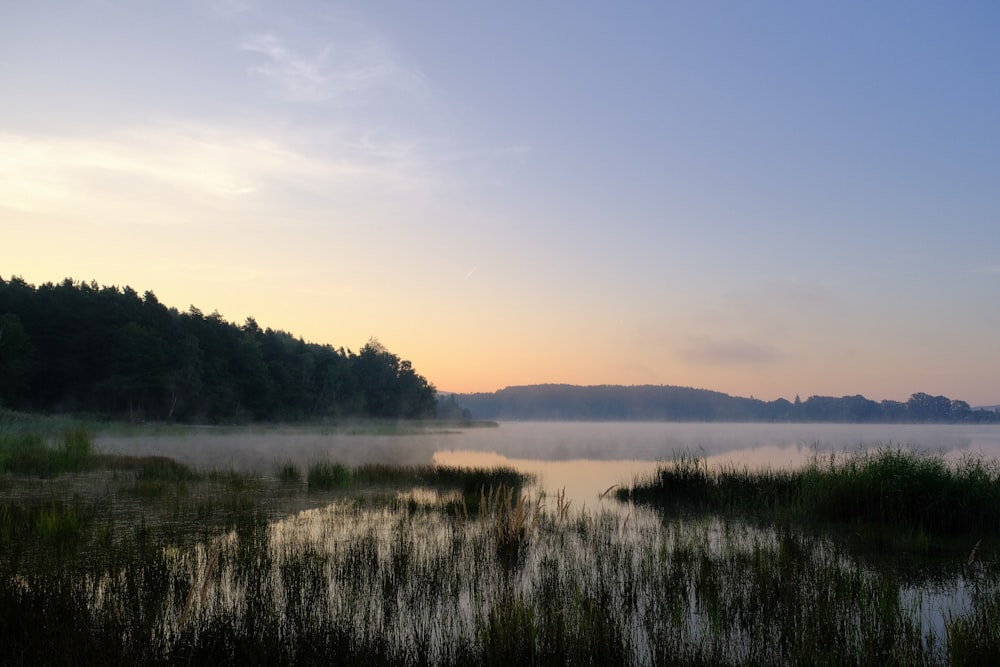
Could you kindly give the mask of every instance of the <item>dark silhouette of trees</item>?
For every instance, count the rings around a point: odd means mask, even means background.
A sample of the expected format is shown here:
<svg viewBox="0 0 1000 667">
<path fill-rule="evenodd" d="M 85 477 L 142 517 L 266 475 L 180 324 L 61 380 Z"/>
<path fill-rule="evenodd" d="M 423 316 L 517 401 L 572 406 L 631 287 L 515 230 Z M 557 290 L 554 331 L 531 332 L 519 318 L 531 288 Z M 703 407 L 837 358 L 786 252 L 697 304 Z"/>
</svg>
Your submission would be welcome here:
<svg viewBox="0 0 1000 667">
<path fill-rule="evenodd" d="M 451 398 L 467 410 L 477 419 L 524 420 L 582 420 L 823 422 L 860 423 L 935 422 L 945 423 L 1000 422 L 1000 412 L 972 409 L 967 402 L 919 393 L 915 394 L 905 403 L 894 401 L 875 402 L 860 395 L 840 397 L 812 396 L 803 402 L 797 395 L 792 403 L 782 397 L 771 402 L 733 396 L 708 390 L 671 386 L 599 386 L 536 385 L 520 387 L 509 387 L 492 393 L 458 394 Z"/>
<path fill-rule="evenodd" d="M 140 295 L 133 289 L 64 280 L 33 287 L 17 276 L 5 281 L 0 277 L 0 406 L 35 411 L 88 412 L 120 418 L 205 422 L 288 421 L 358 417 L 395 419 L 434 417 L 440 409 L 451 418 L 565 420 L 900 422 L 1000 422 L 1000 412 L 972 409 L 967 402 L 917 392 L 906 401 L 872 401 L 861 395 L 768 401 L 731 396 L 720 392 L 676 386 L 600 386 L 540 385 L 508 388 L 492 393 L 454 395 L 439 403 L 433 385 L 374 338 L 358 352 L 305 342 L 283 331 L 262 328 L 250 317 L 241 326 L 225 321 L 217 311 L 206 315 L 192 305 L 185 313 L 162 305 L 151 290 Z"/>
<path fill-rule="evenodd" d="M 35 411 L 90 412 L 119 418 L 217 422 L 365 417 L 392 418 L 426 418 L 436 416 L 436 390 L 424 377 L 373 339 L 357 355 L 343 348 L 308 343 L 283 331 L 261 328 L 252 317 L 241 326 L 226 322 L 217 311 L 207 316 L 193 306 L 185 313 L 162 305 L 151 290 L 141 296 L 131 288 L 106 287 L 66 279 L 58 284 L 29 285 L 17 276 L 5 281 L 0 277 L 0 406 Z"/>
<path fill-rule="evenodd" d="M 401 361 L 398 356 L 390 352 L 376 339 L 371 339 L 360 351 L 354 362 L 353 368 L 355 381 L 365 399 L 363 410 L 367 416 L 379 418 L 398 415 L 408 418 L 420 418 L 433 416 L 436 408 L 436 392 L 413 370 L 410 361 Z"/>
<path fill-rule="evenodd" d="M 34 347 L 18 316 L 12 313 L 0 314 L 0 379 L 0 404 L 17 400 L 28 389 L 34 362 Z"/>
</svg>

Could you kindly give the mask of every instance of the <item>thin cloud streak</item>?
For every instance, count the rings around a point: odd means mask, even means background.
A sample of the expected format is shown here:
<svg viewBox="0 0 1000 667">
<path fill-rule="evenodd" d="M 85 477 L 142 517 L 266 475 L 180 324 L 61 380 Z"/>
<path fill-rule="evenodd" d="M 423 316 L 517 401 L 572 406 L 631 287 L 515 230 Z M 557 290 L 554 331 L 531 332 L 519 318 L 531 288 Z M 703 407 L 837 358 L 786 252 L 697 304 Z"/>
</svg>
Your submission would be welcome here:
<svg viewBox="0 0 1000 667">
<path fill-rule="evenodd" d="M 700 337 L 691 340 L 680 349 L 680 354 L 685 361 L 701 364 L 718 365 L 768 365 L 777 363 L 783 360 L 783 355 L 776 350 L 768 346 L 744 340 L 733 339 L 721 340 L 708 337 Z"/>
<path fill-rule="evenodd" d="M 265 62 L 249 67 L 250 74 L 261 78 L 271 84 L 285 101 L 307 103 L 344 102 L 355 104 L 364 104 L 369 93 L 402 91 L 418 100 L 428 97 L 428 86 L 424 76 L 413 70 L 402 66 L 385 41 L 374 35 L 351 35 L 336 26 L 332 29 L 340 35 L 316 49 L 309 50 L 290 44 L 283 38 L 272 33 L 257 34 L 245 39 L 239 49 L 263 58 Z"/>
<path fill-rule="evenodd" d="M 340 198 L 357 199 L 376 192 L 416 195 L 432 187 L 432 178 L 414 151 L 374 151 L 342 141 L 336 155 L 311 155 L 297 148 L 295 140 L 256 132 L 181 121 L 166 121 L 96 137 L 64 137 L 40 134 L 0 134 L 0 199 L 5 207 L 26 213 L 58 213 L 62 211 L 108 211 L 112 204 L 136 198 L 136 210 L 121 211 L 132 222 L 170 219 L 174 216 L 153 215 L 149 200 L 154 199 L 161 214 L 170 210 L 232 208 L 248 197 L 256 197 L 253 206 L 259 206 L 263 198 L 275 204 L 289 186 L 330 201 Z"/>
<path fill-rule="evenodd" d="M 321 101 L 331 96 L 332 92 L 326 89 L 327 77 L 323 74 L 324 60 L 329 56 L 329 48 L 312 57 L 303 57 L 293 53 L 274 35 L 260 35 L 245 42 L 242 46 L 243 50 L 261 55 L 268 59 L 267 63 L 251 68 L 251 72 L 267 79 L 276 85 L 289 100 L 307 102 Z"/>
</svg>

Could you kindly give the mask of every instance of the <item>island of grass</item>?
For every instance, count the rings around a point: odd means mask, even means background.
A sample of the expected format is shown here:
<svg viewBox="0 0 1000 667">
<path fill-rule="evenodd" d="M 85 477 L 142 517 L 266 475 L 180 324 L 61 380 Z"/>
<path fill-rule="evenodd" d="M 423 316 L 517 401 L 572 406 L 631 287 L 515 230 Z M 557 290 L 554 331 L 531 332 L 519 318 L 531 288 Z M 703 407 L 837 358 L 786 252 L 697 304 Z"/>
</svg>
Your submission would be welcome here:
<svg viewBox="0 0 1000 667">
<path fill-rule="evenodd" d="M 939 536 L 979 535 L 992 537 L 1000 534 L 1000 463 L 971 455 L 950 463 L 942 456 L 889 446 L 870 451 L 814 457 L 806 467 L 790 470 L 741 468 L 731 465 L 710 469 L 704 460 L 691 456 L 679 456 L 660 465 L 652 477 L 615 490 L 619 500 L 687 511 L 744 513 L 769 519 L 847 525 L 884 526 L 921 534 Z"/>
</svg>

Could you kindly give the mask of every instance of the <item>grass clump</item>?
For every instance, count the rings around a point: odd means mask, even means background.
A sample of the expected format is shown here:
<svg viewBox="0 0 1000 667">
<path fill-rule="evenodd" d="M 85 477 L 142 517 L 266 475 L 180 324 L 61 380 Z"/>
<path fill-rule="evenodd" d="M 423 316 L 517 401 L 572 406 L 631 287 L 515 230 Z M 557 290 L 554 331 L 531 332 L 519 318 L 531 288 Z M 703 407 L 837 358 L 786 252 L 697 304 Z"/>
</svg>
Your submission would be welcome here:
<svg viewBox="0 0 1000 667">
<path fill-rule="evenodd" d="M 350 470 L 342 464 L 322 460 L 309 466 L 307 474 L 307 487 L 309 492 L 345 489 L 351 485 L 353 476 Z"/>
<path fill-rule="evenodd" d="M 297 466 L 289 460 L 279 466 L 276 474 L 279 481 L 284 484 L 300 484 L 302 480 L 302 473 L 298 466 Z"/>
<path fill-rule="evenodd" d="M 494 468 L 466 468 L 450 466 L 427 465 L 415 466 L 384 464 L 365 464 L 353 470 L 354 480 L 362 484 L 391 486 L 410 485 L 427 486 L 437 488 L 457 489 L 472 500 L 477 500 L 484 489 L 497 488 L 502 486 L 513 489 L 521 489 L 531 478 L 511 467 L 501 466 Z"/>
<path fill-rule="evenodd" d="M 479 508 L 481 520 L 485 522 L 491 535 L 499 562 L 508 570 L 523 563 L 528 549 L 537 530 L 541 511 L 541 497 L 532 503 L 515 488 L 503 486 L 482 490 Z"/>
<path fill-rule="evenodd" d="M 208 480 L 216 482 L 222 485 L 223 489 L 227 492 L 241 494 L 250 493 L 262 487 L 262 481 L 257 477 L 250 473 L 231 470 L 227 471 L 210 471 L 206 476 Z"/>
<path fill-rule="evenodd" d="M 66 429 L 53 446 L 41 434 L 28 432 L 11 432 L 0 435 L 0 466 L 4 471 L 16 474 L 50 477 L 67 472 L 73 472 L 92 468 L 95 464 L 95 457 L 92 439 L 86 430 L 80 428 Z"/>
<path fill-rule="evenodd" d="M 1000 465 L 972 456 L 952 465 L 942 457 L 901 448 L 883 448 L 874 451 L 815 459 L 802 469 L 789 471 L 767 469 L 756 471 L 725 466 L 711 471 L 698 457 L 682 456 L 659 467 L 651 479 L 638 481 L 631 487 L 618 489 L 616 496 L 621 500 L 705 511 L 737 511 L 761 513 L 770 518 L 778 516 L 838 523 L 856 523 L 897 527 L 930 534 L 957 535 L 970 533 L 1000 535 Z"/>
<path fill-rule="evenodd" d="M 833 455 L 826 463 L 815 460 L 802 474 L 801 490 L 803 507 L 809 514 L 825 520 L 904 526 L 940 534 L 1000 533 L 1000 468 L 979 458 L 969 457 L 954 465 L 949 465 L 942 457 L 922 454 L 895 447 L 836 459 Z"/>
<path fill-rule="evenodd" d="M 138 461 L 139 466 L 136 477 L 137 481 L 144 482 L 160 482 L 170 483 L 198 481 L 202 476 L 190 467 L 171 458 L 160 456 L 144 457 Z"/>
<path fill-rule="evenodd" d="M 3 502 L 0 506 L 0 543 L 10 545 L 37 540 L 42 542 L 45 546 L 60 545 L 77 541 L 90 524 L 94 514 L 93 509 L 86 507 L 78 497 L 68 501 L 60 498 L 53 498 L 43 502 L 23 503 Z"/>
<path fill-rule="evenodd" d="M 619 500 L 630 501 L 699 512 L 732 511 L 760 511 L 777 512 L 799 506 L 801 501 L 801 472 L 767 469 L 754 471 L 733 466 L 710 469 L 704 460 L 692 455 L 682 454 L 658 467 L 651 479 L 638 480 L 630 487 L 620 487 L 613 492 Z"/>
</svg>

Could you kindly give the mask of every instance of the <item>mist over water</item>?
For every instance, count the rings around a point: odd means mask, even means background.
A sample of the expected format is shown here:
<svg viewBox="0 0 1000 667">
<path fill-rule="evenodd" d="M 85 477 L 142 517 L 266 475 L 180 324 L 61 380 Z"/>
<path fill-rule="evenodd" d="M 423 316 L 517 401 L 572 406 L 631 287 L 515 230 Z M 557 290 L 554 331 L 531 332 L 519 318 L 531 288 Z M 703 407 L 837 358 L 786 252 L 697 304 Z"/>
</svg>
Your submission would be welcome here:
<svg viewBox="0 0 1000 667">
<path fill-rule="evenodd" d="M 750 467 L 795 467 L 807 463 L 814 454 L 842 453 L 887 446 L 900 446 L 954 458 L 969 454 L 992 458 L 1000 457 L 1000 425 L 824 424 L 571 422 L 507 422 L 496 428 L 437 430 L 391 435 L 364 433 L 325 432 L 318 429 L 256 430 L 192 430 L 187 435 L 101 436 L 96 442 L 104 451 L 148 455 L 165 455 L 195 467 L 232 469 L 272 474 L 280 463 L 291 462 L 303 468 L 318 460 L 330 460 L 351 466 L 372 463 L 484 466 L 508 465 L 537 475 L 540 487 L 552 495 L 561 489 L 578 506 L 595 506 L 602 491 L 654 471 L 658 462 L 683 454 L 701 457 L 711 466 L 726 464 Z"/>
<path fill-rule="evenodd" d="M 977 451 L 988 456 L 1000 455 L 1000 425 L 814 424 L 627 422 L 519 422 L 502 424 L 499 429 L 484 429 L 464 434 L 467 449 L 494 451 L 511 456 L 555 461 L 572 459 L 617 460 L 625 459 L 654 461 L 670 458 L 678 453 L 695 453 L 713 459 L 778 466 L 797 463 L 803 455 L 807 457 L 814 451 L 849 451 L 892 444 L 936 452 L 954 452 Z M 787 462 L 779 459 L 784 453 L 791 457 Z"/>
</svg>

